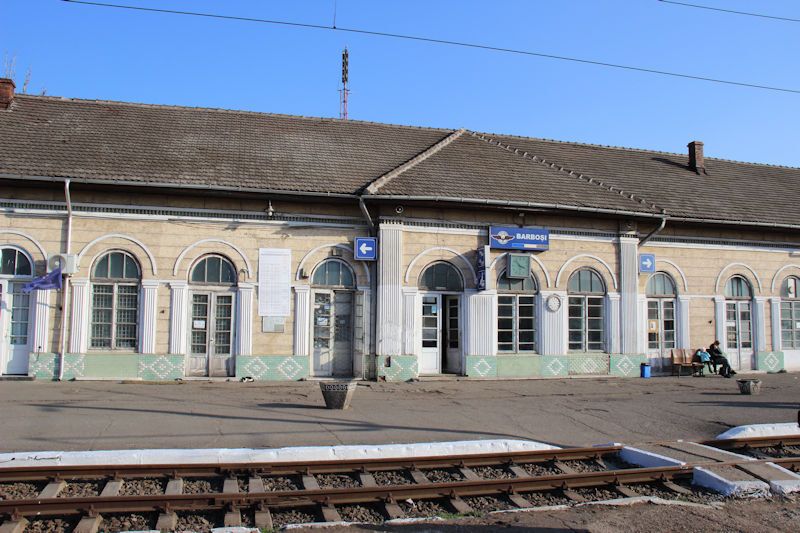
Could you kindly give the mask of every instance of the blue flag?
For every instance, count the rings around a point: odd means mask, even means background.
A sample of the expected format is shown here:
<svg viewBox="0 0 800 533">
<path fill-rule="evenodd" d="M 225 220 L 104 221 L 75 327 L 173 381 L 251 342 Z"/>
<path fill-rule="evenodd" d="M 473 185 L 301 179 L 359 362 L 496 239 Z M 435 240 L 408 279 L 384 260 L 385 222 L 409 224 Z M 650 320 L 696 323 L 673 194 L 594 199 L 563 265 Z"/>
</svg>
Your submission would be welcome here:
<svg viewBox="0 0 800 533">
<path fill-rule="evenodd" d="M 62 277 L 61 268 L 59 267 L 43 276 L 36 278 L 29 283 L 23 286 L 22 290 L 26 293 L 36 290 L 62 289 Z"/>
</svg>

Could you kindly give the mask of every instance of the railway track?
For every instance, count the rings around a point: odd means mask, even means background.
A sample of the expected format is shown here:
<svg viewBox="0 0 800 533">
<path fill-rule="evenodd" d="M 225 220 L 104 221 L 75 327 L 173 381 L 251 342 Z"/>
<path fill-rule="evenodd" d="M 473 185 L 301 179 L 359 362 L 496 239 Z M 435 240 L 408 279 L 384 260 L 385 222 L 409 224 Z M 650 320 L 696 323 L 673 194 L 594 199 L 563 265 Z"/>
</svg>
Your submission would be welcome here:
<svg viewBox="0 0 800 533">
<path fill-rule="evenodd" d="M 147 529 L 173 530 L 182 526 L 180 521 L 187 515 L 203 515 L 208 524 L 270 528 L 293 522 L 318 521 L 328 522 L 351 521 L 360 517 L 372 522 L 442 513 L 467 514 L 493 508 L 528 508 L 550 503 L 573 503 L 600 498 L 628 497 L 661 492 L 684 498 L 691 496 L 690 484 L 694 467 L 710 464 L 735 466 L 743 461 L 690 463 L 686 465 L 648 468 L 627 464 L 619 458 L 622 445 L 554 450 L 410 458 L 250 464 L 205 464 L 18 467 L 0 468 L 0 533 L 23 533 L 31 520 L 50 520 L 50 531 L 72 530 L 81 533 L 110 529 L 107 519 L 121 515 L 150 517 Z M 774 440 L 707 441 L 703 444 L 725 449 L 788 449 L 800 443 L 800 438 Z M 800 467 L 800 456 L 771 457 L 767 459 L 797 471 Z M 49 531 L 47 527 L 36 527 L 36 531 Z"/>
</svg>

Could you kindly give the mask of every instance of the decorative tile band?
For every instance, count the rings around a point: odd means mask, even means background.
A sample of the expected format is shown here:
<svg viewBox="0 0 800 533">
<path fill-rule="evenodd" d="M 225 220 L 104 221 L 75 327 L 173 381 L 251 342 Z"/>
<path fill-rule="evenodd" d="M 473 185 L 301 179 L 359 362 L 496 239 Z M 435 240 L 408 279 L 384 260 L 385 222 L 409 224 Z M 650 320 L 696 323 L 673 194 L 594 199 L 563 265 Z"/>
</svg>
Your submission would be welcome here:
<svg viewBox="0 0 800 533">
<path fill-rule="evenodd" d="M 479 378 L 497 378 L 497 357 L 493 356 L 466 356 L 466 374 L 468 377 Z"/>
<path fill-rule="evenodd" d="M 282 356 L 257 355 L 253 356 L 236 356 L 236 378 L 250 377 L 260 381 L 294 381 L 309 377 L 309 358 L 302 356 Z"/>
<path fill-rule="evenodd" d="M 756 369 L 768 372 L 777 372 L 785 368 L 784 353 L 781 351 L 774 351 L 772 352 L 757 352 L 756 357 Z"/>
<path fill-rule="evenodd" d="M 59 358 L 58 354 L 52 353 L 31 353 L 29 356 L 29 369 L 28 374 L 36 379 L 47 380 L 57 380 L 59 373 Z"/>
<path fill-rule="evenodd" d="M 377 356 L 377 374 L 379 380 L 392 381 L 407 381 L 418 377 L 418 368 L 417 357 L 413 355 L 395 355 L 391 356 Z"/>
<path fill-rule="evenodd" d="M 173 380 L 184 377 L 185 373 L 185 359 L 183 355 L 153 355 L 139 354 L 137 377 L 145 381 L 160 381 Z"/>
</svg>

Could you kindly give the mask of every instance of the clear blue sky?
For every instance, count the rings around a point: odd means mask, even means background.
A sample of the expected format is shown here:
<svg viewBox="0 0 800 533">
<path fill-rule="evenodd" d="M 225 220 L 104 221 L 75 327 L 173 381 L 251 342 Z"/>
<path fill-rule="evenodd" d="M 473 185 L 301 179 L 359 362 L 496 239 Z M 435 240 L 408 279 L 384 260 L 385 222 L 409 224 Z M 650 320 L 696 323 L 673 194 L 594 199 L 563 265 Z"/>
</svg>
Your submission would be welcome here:
<svg viewBox="0 0 800 533">
<path fill-rule="evenodd" d="M 800 167 L 800 95 L 727 86 L 543 59 L 327 31 L 91 7 L 54 0 L 4 0 L 0 20 L 0 52 L 16 55 L 18 83 L 30 66 L 32 74 L 29 92 L 72 97 L 226 108 L 316 116 L 337 116 L 341 49 L 350 48 L 351 119 L 498 132 L 564 140 L 682 152 L 690 139 L 704 140 L 708 156 Z M 338 0 L 337 25 L 342 26 L 466 41 L 763 84 L 800 89 L 800 24 L 691 9 L 650 0 L 507 0 L 502 2 L 462 0 Z M 192 0 L 108 0 L 114 3 L 323 24 L 331 24 L 335 0 Z M 800 18 L 800 2 L 789 0 L 691 0 L 695 3 Z"/>
</svg>

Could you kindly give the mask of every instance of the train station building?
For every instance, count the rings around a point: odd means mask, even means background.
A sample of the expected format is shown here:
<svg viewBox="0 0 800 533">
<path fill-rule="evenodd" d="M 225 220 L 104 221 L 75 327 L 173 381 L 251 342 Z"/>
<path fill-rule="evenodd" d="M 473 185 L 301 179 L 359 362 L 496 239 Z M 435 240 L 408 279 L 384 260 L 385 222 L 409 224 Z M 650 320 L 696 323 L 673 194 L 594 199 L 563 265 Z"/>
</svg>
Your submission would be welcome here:
<svg viewBox="0 0 800 533">
<path fill-rule="evenodd" d="M 16 94 L 11 80 L 0 80 L 0 331 L 0 373 L 48 379 L 122 379 L 167 380 L 202 376 L 276 380 L 327 378 L 406 380 L 429 374 L 488 379 L 593 375 L 637 376 L 644 361 L 657 373 L 670 373 L 672 349 L 695 349 L 719 339 L 733 367 L 744 371 L 800 370 L 800 169 L 706 158 L 703 143 L 694 141 L 680 154 L 527 138 L 457 129 L 439 129 L 236 111 L 74 99 Z M 61 268 L 62 289 L 23 291 L 25 284 Z"/>
</svg>

